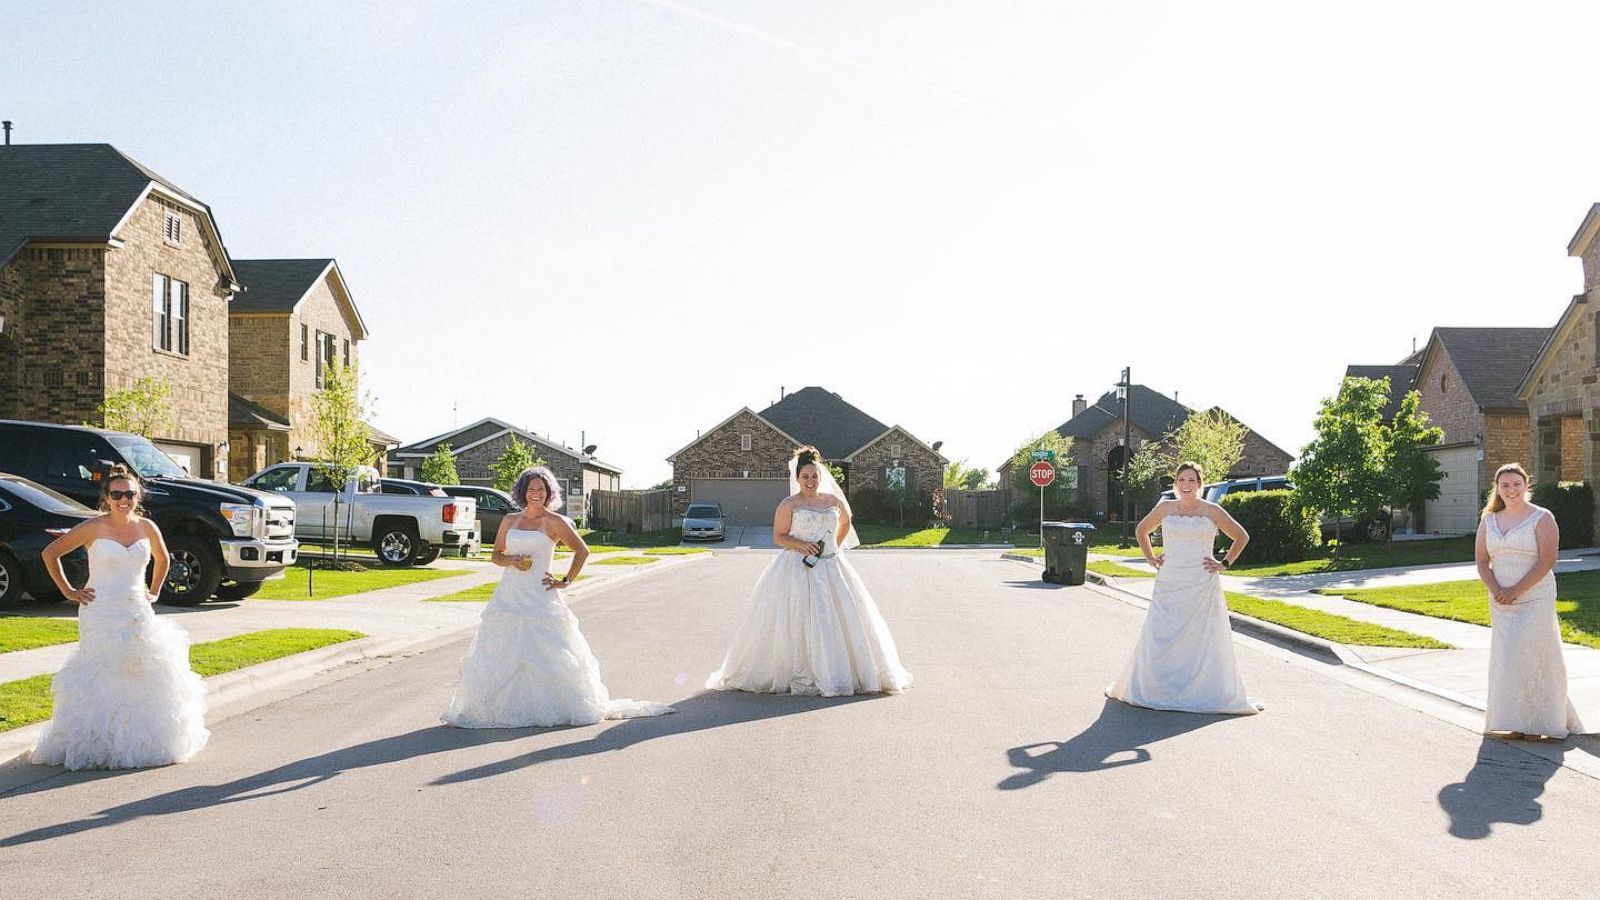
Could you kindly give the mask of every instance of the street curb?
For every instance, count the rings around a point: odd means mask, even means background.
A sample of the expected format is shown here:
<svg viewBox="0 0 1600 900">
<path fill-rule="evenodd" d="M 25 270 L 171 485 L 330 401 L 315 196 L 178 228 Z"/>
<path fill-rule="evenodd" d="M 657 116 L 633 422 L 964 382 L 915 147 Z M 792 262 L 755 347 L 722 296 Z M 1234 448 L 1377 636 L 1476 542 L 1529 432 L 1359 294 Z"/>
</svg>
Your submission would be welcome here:
<svg viewBox="0 0 1600 900">
<path fill-rule="evenodd" d="M 475 631 L 480 623 L 474 621 L 458 626 L 445 626 L 426 634 L 381 638 L 363 637 L 261 663 L 205 679 L 208 711 L 273 691 L 325 671 L 351 664 L 409 653 L 421 653 L 456 642 Z M 575 586 L 567 591 L 569 604 L 590 595 L 604 592 L 608 586 L 635 580 L 649 573 L 667 570 L 715 554 L 705 553 L 661 558 L 659 563 L 639 567 L 637 571 L 610 576 Z M 0 765 L 13 761 L 36 744 L 50 721 L 46 720 L 0 734 Z M 48 767 L 42 767 L 40 772 L 52 772 Z"/>
</svg>

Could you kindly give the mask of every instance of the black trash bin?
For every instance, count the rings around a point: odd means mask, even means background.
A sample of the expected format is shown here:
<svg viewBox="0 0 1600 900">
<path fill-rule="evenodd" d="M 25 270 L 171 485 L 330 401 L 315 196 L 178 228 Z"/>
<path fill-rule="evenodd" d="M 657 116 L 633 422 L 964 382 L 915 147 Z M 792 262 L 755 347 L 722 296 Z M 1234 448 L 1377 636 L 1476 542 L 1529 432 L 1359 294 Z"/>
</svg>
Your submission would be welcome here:
<svg viewBox="0 0 1600 900">
<path fill-rule="evenodd" d="M 1044 522 L 1041 526 L 1045 552 L 1045 565 L 1043 581 L 1068 585 L 1083 585 L 1086 579 L 1087 553 L 1095 527 L 1088 523 L 1064 522 Z"/>
</svg>

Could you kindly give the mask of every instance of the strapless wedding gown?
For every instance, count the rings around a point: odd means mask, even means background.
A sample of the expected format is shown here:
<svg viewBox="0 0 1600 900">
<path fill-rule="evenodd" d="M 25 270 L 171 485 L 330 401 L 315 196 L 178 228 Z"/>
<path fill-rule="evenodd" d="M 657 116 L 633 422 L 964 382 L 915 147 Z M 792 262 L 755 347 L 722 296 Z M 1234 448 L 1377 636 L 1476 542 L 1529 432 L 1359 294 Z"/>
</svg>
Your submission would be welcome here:
<svg viewBox="0 0 1600 900">
<path fill-rule="evenodd" d="M 1238 673 L 1227 607 L 1218 575 L 1205 570 L 1201 562 L 1212 554 L 1217 527 L 1205 515 L 1168 515 L 1161 522 L 1164 563 L 1157 573 L 1151 603 L 1135 650 L 1121 677 L 1105 693 L 1113 699 L 1147 708 L 1206 713 L 1255 714 L 1262 706 L 1248 698 Z"/>
<path fill-rule="evenodd" d="M 188 635 L 178 626 L 156 616 L 148 599 L 145 576 L 151 553 L 147 538 L 128 546 L 101 536 L 87 546 L 93 601 L 78 610 L 79 641 L 76 649 L 52 680 L 53 716 L 29 757 L 34 763 L 62 765 L 70 769 L 120 769 L 156 766 L 185 761 L 203 749 L 210 735 L 204 721 L 206 707 L 204 682 L 190 667 Z"/>
<path fill-rule="evenodd" d="M 911 686 L 912 676 L 901 665 L 893 638 L 865 584 L 836 545 L 838 510 L 795 507 L 790 534 L 801 541 L 825 541 L 824 553 L 813 568 L 804 565 L 802 553 L 781 551 L 759 578 L 747 612 L 721 667 L 706 681 L 709 689 L 838 696 L 860 693 L 897 692 Z"/>
<path fill-rule="evenodd" d="M 669 706 L 641 701 L 611 698 L 600 676 L 599 665 L 560 591 L 544 586 L 542 579 L 550 570 L 556 544 L 541 530 L 511 529 L 506 538 L 507 553 L 532 556 L 532 566 L 526 571 L 507 567 L 482 614 L 480 626 L 461 665 L 461 680 L 441 719 L 447 724 L 467 728 L 538 727 L 591 724 L 606 719 L 654 716 L 675 711 Z"/>
</svg>

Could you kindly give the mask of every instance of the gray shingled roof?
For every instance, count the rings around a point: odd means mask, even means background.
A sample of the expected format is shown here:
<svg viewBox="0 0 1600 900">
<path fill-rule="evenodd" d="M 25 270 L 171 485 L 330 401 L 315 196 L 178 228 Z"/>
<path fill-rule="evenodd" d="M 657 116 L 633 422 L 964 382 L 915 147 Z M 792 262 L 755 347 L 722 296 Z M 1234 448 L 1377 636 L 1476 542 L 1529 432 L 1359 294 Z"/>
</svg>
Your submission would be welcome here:
<svg viewBox="0 0 1600 900">
<path fill-rule="evenodd" d="M 1382 417 L 1386 422 L 1392 420 L 1405 396 L 1412 388 L 1419 369 L 1418 365 L 1402 364 L 1398 365 L 1348 365 L 1344 377 L 1356 377 L 1372 379 L 1390 378 L 1389 398 L 1382 412 Z"/>
<path fill-rule="evenodd" d="M 20 144 L 0 147 L 0 264 L 9 259 L 29 240 L 104 242 L 152 181 L 210 214 L 209 207 L 108 144 Z"/>
<path fill-rule="evenodd" d="M 829 460 L 842 460 L 890 428 L 847 402 L 838 395 L 820 387 L 810 386 L 790 394 L 759 413 L 761 417 L 796 439 L 814 446 Z"/>
<path fill-rule="evenodd" d="M 287 420 L 257 403 L 230 392 L 228 396 L 228 424 L 230 428 L 245 429 L 265 428 L 271 430 L 288 431 L 291 426 Z"/>
<path fill-rule="evenodd" d="M 1448 353 L 1470 395 L 1481 409 L 1522 408 L 1526 406 L 1516 394 L 1523 376 L 1534 362 L 1551 330 L 1547 328 L 1473 328 L 1441 327 L 1434 330 L 1434 335 Z"/>
<path fill-rule="evenodd" d="M 1154 438 L 1158 438 L 1181 425 L 1194 412 L 1175 400 L 1143 385 L 1134 384 L 1130 396 L 1129 418 L 1132 424 Z M 1057 427 L 1056 432 L 1065 438 L 1092 439 L 1110 424 L 1122 421 L 1122 406 L 1114 390 L 1103 395 L 1083 412 Z"/>
<path fill-rule="evenodd" d="M 392 452 L 396 455 L 411 456 L 419 455 L 426 456 L 435 452 L 441 443 L 449 443 L 453 454 L 459 454 L 464 448 L 508 429 L 519 435 L 521 440 L 535 441 L 545 446 L 580 460 L 582 465 L 614 472 L 620 475 L 624 470 L 593 456 L 585 456 L 579 448 L 566 447 L 560 442 L 491 417 L 436 437 L 398 447 Z"/>
<path fill-rule="evenodd" d="M 246 290 L 234 296 L 230 304 L 230 312 L 292 312 L 295 305 L 311 288 L 322 273 L 333 263 L 333 259 L 256 259 L 252 260 L 234 260 L 235 273 L 239 282 Z"/>
</svg>

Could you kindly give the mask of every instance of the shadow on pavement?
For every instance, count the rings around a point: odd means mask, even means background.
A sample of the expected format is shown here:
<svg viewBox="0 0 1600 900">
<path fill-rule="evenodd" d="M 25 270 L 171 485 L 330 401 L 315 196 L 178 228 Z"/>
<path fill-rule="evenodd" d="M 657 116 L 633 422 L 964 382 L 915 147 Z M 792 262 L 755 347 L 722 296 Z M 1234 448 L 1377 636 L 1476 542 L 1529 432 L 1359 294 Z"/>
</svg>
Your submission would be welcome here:
<svg viewBox="0 0 1600 900">
<path fill-rule="evenodd" d="M 1449 833 L 1457 838 L 1476 840 L 1490 836 L 1495 823 L 1529 825 L 1542 817 L 1542 807 L 1537 798 L 1543 793 L 1546 783 L 1561 767 L 1559 762 L 1548 760 L 1496 739 L 1485 738 L 1480 746 L 1475 764 L 1462 781 L 1445 786 L 1438 794 L 1439 805 L 1451 818 Z"/>
<path fill-rule="evenodd" d="M 1046 590 L 1053 590 L 1064 589 L 1068 587 L 1067 585 L 1045 582 L 1039 579 L 1032 580 L 1010 580 L 1003 582 L 1004 585 L 1015 588 L 1037 590 L 1041 589 Z"/>
<path fill-rule="evenodd" d="M 1217 714 L 1201 714 L 1143 709 L 1107 699 L 1097 720 L 1082 732 L 1064 742 L 1050 741 L 1019 746 L 1007 750 L 1008 761 L 1019 770 L 997 784 L 1000 790 L 1015 790 L 1033 786 L 1058 773 L 1087 773 L 1150 761 L 1152 757 L 1146 746 L 1188 732 L 1237 717 Z"/>
<path fill-rule="evenodd" d="M 432 785 L 456 784 L 504 774 L 541 763 L 615 751 L 650 740 L 770 718 L 800 714 L 887 696 L 882 694 L 855 695 L 831 698 L 715 691 L 707 691 L 671 704 L 678 712 L 660 717 L 628 719 L 586 740 L 542 748 L 526 754 L 444 776 L 435 780 Z"/>
</svg>

